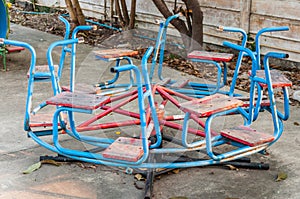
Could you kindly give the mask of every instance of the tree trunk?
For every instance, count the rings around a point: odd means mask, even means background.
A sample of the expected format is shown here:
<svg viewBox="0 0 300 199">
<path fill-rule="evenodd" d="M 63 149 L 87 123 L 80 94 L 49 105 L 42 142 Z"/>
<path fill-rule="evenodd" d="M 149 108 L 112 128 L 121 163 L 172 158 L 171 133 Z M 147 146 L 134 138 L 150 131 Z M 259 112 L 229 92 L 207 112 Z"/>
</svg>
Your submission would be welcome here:
<svg viewBox="0 0 300 199">
<path fill-rule="evenodd" d="M 136 0 L 131 0 L 131 7 L 130 16 L 129 29 L 134 29 L 135 25 L 135 21 L 136 9 Z"/>
<path fill-rule="evenodd" d="M 84 25 L 86 24 L 85 17 L 83 13 L 78 0 L 73 0 L 73 4 L 74 8 L 78 21 L 79 25 Z"/>
<path fill-rule="evenodd" d="M 126 0 L 121 0 L 121 5 L 124 19 L 125 25 L 125 26 L 129 25 L 130 18 L 129 18 L 126 2 Z"/>
<path fill-rule="evenodd" d="M 110 17 L 111 23 L 113 21 L 114 13 L 113 4 L 114 6 L 114 0 L 110 0 Z"/>
<path fill-rule="evenodd" d="M 115 2 L 115 6 L 116 12 L 119 18 L 119 20 L 122 24 L 123 22 L 125 26 L 126 22 L 124 20 L 121 10 L 119 0 L 116 0 Z"/>
<path fill-rule="evenodd" d="M 180 32 L 183 42 L 187 49 L 189 49 L 190 45 L 190 40 L 187 36 L 189 31 L 188 30 L 186 25 L 183 20 L 179 19 L 175 19 L 171 21 L 171 24 Z M 173 15 L 173 14 L 169 9 L 167 6 L 164 1 L 160 0 L 153 0 L 154 3 L 158 9 L 165 18 L 169 18 L 168 17 Z"/>
<path fill-rule="evenodd" d="M 65 0 L 66 6 L 70 16 L 71 22 L 77 25 L 78 24 L 78 20 L 74 10 L 73 8 L 73 4 L 71 0 Z"/>
<path fill-rule="evenodd" d="M 175 19 L 171 21 L 171 23 L 180 33 L 184 44 L 188 52 L 192 50 L 198 49 L 198 50 L 202 49 L 203 39 L 203 14 L 200 7 L 199 0 L 182 0 L 185 4 L 188 10 L 184 11 L 187 16 L 186 15 L 187 19 L 188 26 L 183 20 L 179 19 Z M 167 18 L 173 14 L 166 5 L 164 0 L 152 0 L 158 9 L 165 18 Z M 190 15 L 189 14 L 189 10 L 192 10 L 192 14 Z M 182 10 L 183 9 L 179 9 L 178 11 Z M 190 16 L 191 16 L 192 19 L 190 19 Z M 177 10 L 176 8 L 173 10 Z"/>
<path fill-rule="evenodd" d="M 191 29 L 192 34 L 192 38 L 189 51 L 195 50 L 199 50 L 202 49 L 203 43 L 203 13 L 201 10 L 201 8 L 198 0 L 183 0 L 185 3 L 188 11 L 188 13 L 190 8 L 192 12 L 192 31 Z"/>
</svg>

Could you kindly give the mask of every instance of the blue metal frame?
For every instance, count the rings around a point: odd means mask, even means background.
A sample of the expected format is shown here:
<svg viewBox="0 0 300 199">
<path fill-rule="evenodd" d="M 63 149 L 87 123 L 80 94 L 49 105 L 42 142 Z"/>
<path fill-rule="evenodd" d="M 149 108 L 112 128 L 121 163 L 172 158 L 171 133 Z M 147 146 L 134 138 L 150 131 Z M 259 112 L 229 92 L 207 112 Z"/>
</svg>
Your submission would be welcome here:
<svg viewBox="0 0 300 199">
<path fill-rule="evenodd" d="M 249 52 L 245 52 L 246 45 L 247 39 L 247 35 L 245 31 L 241 29 L 234 28 L 228 27 L 222 27 L 223 31 L 236 32 L 240 32 L 243 36 L 241 47 L 237 47 L 234 49 L 239 50 L 238 60 L 237 61 L 235 70 L 229 92 L 229 96 L 234 96 L 234 90 L 236 85 L 236 81 L 238 77 L 238 74 L 240 69 L 243 56 L 250 56 L 250 52 L 252 57 L 251 56 L 252 61 L 254 60 L 253 55 L 255 58 L 255 67 L 252 62 L 252 73 L 254 66 L 257 70 L 261 70 L 261 64 L 269 68 L 269 64 L 268 61 L 269 57 L 280 58 L 288 58 L 286 57 L 279 56 L 272 53 L 267 53 L 264 57 L 263 63 L 260 58 L 262 57 L 261 52 L 260 40 L 261 36 L 265 33 L 271 32 L 288 31 L 290 27 L 284 26 L 279 27 L 270 27 L 259 30 L 255 37 L 255 51 L 253 52 L 249 49 L 246 50 Z M 284 98 L 284 114 L 277 110 L 278 115 L 281 119 L 286 120 L 289 118 L 289 96 L 287 87 L 282 87 L 283 94 Z M 258 96 L 256 103 L 261 105 L 263 95 L 263 91 L 262 87 L 258 86 L 256 87 Z M 252 120 L 256 120 L 260 111 L 269 107 L 256 106 L 253 116 Z M 229 43 L 225 42 L 224 43 L 225 46 L 228 46 Z M 230 48 L 234 46 L 229 45 Z"/>
<path fill-rule="evenodd" d="M 1 0 L 0 3 L 0 38 L 7 38 L 9 31 L 9 18 L 7 10 L 6 2 L 5 0 Z"/>
<path fill-rule="evenodd" d="M 73 56 L 71 60 L 71 64 L 76 64 L 72 60 L 76 59 L 75 58 L 74 45 L 79 40 L 75 38 L 79 30 L 90 30 L 94 28 L 94 26 L 80 26 L 74 29 L 71 36 L 70 33 L 70 23 L 66 19 L 59 15 L 59 19 L 65 24 L 65 31 L 64 40 L 51 44 L 47 51 L 47 57 L 49 69 L 49 72 L 35 72 L 36 62 L 35 63 L 36 58 L 36 54 L 33 48 L 29 44 L 16 42 L 14 41 L 10 41 L 10 45 L 21 46 L 21 47 L 26 46 L 25 48 L 30 49 L 31 55 L 31 64 L 29 69 L 28 86 L 26 102 L 26 107 L 24 123 L 24 128 L 26 132 L 31 130 L 29 125 L 30 121 L 31 114 L 35 114 L 41 109 L 48 105 L 44 102 L 40 103 L 39 105 L 33 108 L 32 105 L 34 85 L 35 82 L 47 82 L 51 81 L 54 94 L 61 92 L 61 88 L 60 88 L 59 84 L 62 74 L 65 62 L 66 54 L 70 52 Z M 54 70 L 54 65 L 51 54 L 53 50 L 56 46 L 61 46 L 62 48 L 59 64 L 57 76 L 55 75 Z M 43 134 L 47 135 L 52 133 L 50 128 L 43 131 L 36 132 L 40 135 L 44 135 Z M 61 127 L 65 128 L 63 120 L 61 120 Z M 69 40 L 70 35 L 73 39 Z M 71 45 L 71 47 L 68 46 Z"/>
<path fill-rule="evenodd" d="M 31 100 L 33 89 L 33 77 L 30 78 L 28 84 L 28 94 L 25 117 L 24 128 L 32 139 L 42 146 L 54 152 L 77 160 L 99 164 L 104 164 L 110 166 L 114 166 L 140 168 L 179 168 L 210 165 L 237 159 L 246 156 L 262 151 L 277 141 L 283 133 L 283 120 L 287 119 L 289 111 L 287 103 L 284 115 L 277 110 L 268 61 L 269 57 L 282 58 L 286 58 L 287 54 L 270 52 L 266 54 L 263 63 L 266 76 L 264 80 L 256 75 L 257 70 L 260 70 L 258 55 L 260 51 L 253 52 L 245 46 L 246 38 L 245 32 L 240 29 L 230 28 L 224 28 L 225 31 L 239 32 L 244 36 L 242 45 L 238 45 L 227 42 L 222 43 L 226 46 L 240 51 L 237 65 L 234 76 L 237 78 L 241 61 L 243 56 L 249 56 L 252 61 L 252 67 L 250 79 L 250 105 L 246 108 L 239 107 L 213 114 L 206 118 L 204 129 L 205 137 L 201 140 L 193 142 L 188 142 L 188 136 L 189 120 L 196 116 L 185 110 L 182 129 L 181 144 L 179 147 L 161 147 L 162 139 L 160 124 L 154 100 L 154 91 L 152 87 L 152 80 L 158 56 L 158 54 L 163 55 L 163 51 L 165 43 L 166 30 L 162 29 L 159 31 L 155 48 L 149 47 L 142 59 L 141 64 L 141 70 L 127 58 L 128 64 L 121 65 L 119 60 L 117 60 L 117 65 L 111 69 L 111 72 L 116 73 L 115 77 L 111 80 L 111 85 L 103 85 L 109 88 L 115 88 L 119 87 L 113 82 L 119 78 L 119 73 L 127 71 L 131 71 L 131 80 L 136 79 L 135 88 L 137 91 L 141 136 L 143 152 L 143 156 L 135 162 L 106 158 L 98 153 L 77 150 L 64 147 L 60 144 L 59 125 L 68 135 L 77 140 L 101 148 L 107 148 L 115 140 L 111 139 L 85 135 L 76 130 L 75 114 L 91 114 L 97 111 L 61 106 L 57 106 L 53 116 L 53 127 L 51 131 L 53 141 L 53 145 L 44 141 L 34 132 L 30 129 L 28 124 L 31 108 Z M 233 141 L 219 135 L 213 137 L 211 132 L 212 126 L 212 122 L 215 118 L 225 116 L 230 117 L 231 114 L 240 114 L 244 119 L 244 126 L 251 126 L 258 116 L 258 114 L 261 109 L 262 89 L 259 83 L 265 83 L 268 87 L 268 97 L 270 101 L 270 106 L 263 108 L 271 113 L 273 127 L 274 141 L 260 145 L 252 147 Z M 75 91 L 76 46 L 81 40 L 75 37 L 79 30 L 89 30 L 93 27 L 76 27 L 71 38 L 55 42 L 50 45 L 47 52 L 47 56 L 54 96 L 62 92 L 60 86 L 60 75 L 56 76 L 54 72 L 54 65 L 52 57 L 53 50 L 57 47 L 66 47 L 67 51 L 71 53 L 70 88 L 71 92 Z M 148 162 L 149 154 L 180 153 L 189 152 L 187 151 L 197 151 L 208 155 L 210 159 L 187 162 Z M 21 42 L 8 40 L 4 40 L 3 44 L 11 44 L 27 48 L 31 53 L 31 64 L 30 68 L 34 68 L 36 55 L 34 49 L 28 44 Z M 156 141 L 149 146 L 147 131 L 149 124 L 147 117 L 147 113 L 151 114 L 150 119 L 154 126 Z M 220 154 L 215 154 L 212 150 L 216 147 L 225 144 L 229 144 L 237 148 Z M 67 129 L 61 118 L 62 111 L 68 113 L 68 120 L 70 128 Z M 158 73 L 162 79 L 162 68 L 163 56 L 160 55 Z M 167 19 L 165 23 L 161 23 L 161 28 L 167 28 L 171 20 L 179 15 Z M 154 55 L 152 60 L 150 72 L 148 70 L 148 61 L 151 54 Z M 234 88 L 236 82 L 233 82 L 233 88 L 230 88 L 229 95 L 234 96 Z M 36 112 L 47 105 L 44 102 L 33 111 Z M 214 91 L 213 90 L 200 90 L 200 92 Z M 285 91 L 285 98 L 288 99 L 287 91 Z M 149 109 L 146 108 L 146 99 L 148 103 Z M 259 32 L 260 35 L 267 30 Z M 275 29 L 266 29 L 269 31 Z M 257 93 L 258 97 L 254 98 Z"/>
<path fill-rule="evenodd" d="M 215 85 L 199 83 L 195 82 L 188 82 L 186 86 L 182 89 L 178 89 L 172 88 L 174 91 L 182 93 L 190 96 L 197 97 L 201 97 L 219 92 L 222 87 L 226 84 L 227 80 L 227 66 L 225 62 L 222 62 L 224 68 L 223 71 L 221 66 L 218 62 L 210 60 L 189 59 L 194 62 L 199 62 L 214 65 L 217 69 L 217 74 L 218 72 L 216 83 Z M 178 18 L 182 14 L 177 14 L 171 16 L 167 18 L 165 22 L 160 22 L 160 27 L 157 38 L 154 56 L 152 60 L 152 64 L 150 72 L 150 78 L 153 83 L 153 79 L 154 73 L 156 69 L 156 65 L 158 65 L 157 69 L 157 73 L 159 80 L 164 80 L 163 73 L 163 65 L 165 48 L 167 37 L 167 33 L 168 27 L 172 20 Z M 169 83 L 172 84 L 176 82 L 176 80 L 173 80 Z M 158 63 L 156 62 L 159 54 L 159 58 Z M 223 75 L 223 81 L 222 78 L 222 73 Z"/>
<path fill-rule="evenodd" d="M 147 98 L 148 99 L 151 111 L 157 138 L 157 142 L 151 145 L 150 148 L 154 148 L 158 147 L 161 143 L 162 139 L 159 127 L 159 124 L 157 116 L 156 109 L 151 91 L 151 86 L 149 78 L 146 74 L 148 74 L 147 69 L 147 61 L 149 57 L 153 50 L 151 46 L 145 54 L 142 60 L 142 73 L 137 66 L 131 64 L 114 67 L 114 72 L 134 71 L 137 83 L 138 99 L 139 111 L 140 115 L 141 139 L 143 144 L 143 148 L 144 152 L 143 157 L 136 162 L 132 162 L 117 160 L 110 160 L 125 164 L 140 164 L 146 160 L 149 154 L 148 139 L 146 135 L 147 124 L 146 121 L 146 116 L 144 100 Z M 59 153 L 64 155 L 71 156 L 75 156 L 87 158 L 103 160 L 108 160 L 102 156 L 103 155 L 63 148 L 59 143 L 58 135 L 59 129 L 58 131 L 59 116 L 61 112 L 68 112 L 70 125 L 70 131 L 67 130 L 68 134 L 71 134 L 75 138 L 81 141 L 85 141 L 88 143 L 95 145 L 95 142 L 100 142 L 96 146 L 104 142 L 108 143 L 107 142 L 111 143 L 111 140 L 105 139 L 107 138 L 102 139 L 89 137 L 80 135 L 76 129 L 76 125 L 74 119 L 74 112 L 81 113 L 88 113 L 90 114 L 94 111 L 88 110 L 71 108 L 60 106 L 55 112 L 53 118 L 53 142 L 55 147 Z M 143 84 L 142 77 L 145 79 Z M 53 87 L 57 87 L 54 84 Z M 76 65 L 71 65 L 74 67 Z M 140 75 L 143 74 L 143 76 Z M 74 79 L 71 80 L 74 81 Z M 42 144 L 45 145 L 45 143 Z"/>
</svg>

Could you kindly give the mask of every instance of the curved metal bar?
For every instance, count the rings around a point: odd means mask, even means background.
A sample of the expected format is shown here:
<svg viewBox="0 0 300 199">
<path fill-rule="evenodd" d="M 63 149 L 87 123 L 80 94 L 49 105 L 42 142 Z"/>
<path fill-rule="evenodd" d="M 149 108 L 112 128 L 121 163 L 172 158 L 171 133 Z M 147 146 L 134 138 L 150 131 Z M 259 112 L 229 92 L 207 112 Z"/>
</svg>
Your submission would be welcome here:
<svg viewBox="0 0 300 199">
<path fill-rule="evenodd" d="M 272 27 L 264 28 L 258 31 L 258 33 L 257 33 L 255 38 L 256 46 L 255 45 L 256 49 L 256 58 L 258 66 L 257 66 L 258 68 L 256 69 L 260 69 L 261 60 L 260 59 L 261 54 L 260 53 L 260 38 L 263 33 L 270 32 L 287 31 L 289 30 L 289 27 L 287 26 L 282 26 L 280 27 Z"/>
<path fill-rule="evenodd" d="M 241 65 L 243 57 L 244 57 L 244 52 L 240 50 L 236 64 L 235 70 L 233 76 L 229 91 L 229 96 L 234 96 L 234 92 L 238 75 L 240 70 Z M 241 28 L 227 27 L 219 27 L 219 28 L 221 31 L 232 32 L 240 33 L 242 36 L 241 46 L 244 47 L 246 47 L 248 36 L 247 38 L 247 33 L 242 29 Z"/>
<path fill-rule="evenodd" d="M 140 122 L 141 130 L 141 136 L 144 154 L 137 162 L 131 162 L 120 160 L 111 160 L 111 161 L 129 164 L 140 164 L 146 160 L 148 156 L 149 152 L 148 144 L 148 140 L 146 136 L 146 119 L 145 112 L 144 97 L 149 97 L 144 95 L 148 93 L 144 91 L 142 81 L 142 77 L 139 70 L 137 66 L 133 65 L 121 65 L 123 66 L 114 67 L 113 70 L 119 72 L 131 70 L 135 72 L 135 75 L 137 83 L 137 87 L 139 103 Z M 68 111 L 69 115 L 71 130 L 73 135 L 79 140 L 85 138 L 81 136 L 76 132 L 75 122 L 73 116 L 73 112 L 91 113 L 91 110 L 76 109 L 72 108 L 72 109 L 65 107 L 59 107 L 55 112 L 53 118 L 53 141 L 54 145 L 61 154 L 71 155 L 88 158 L 93 158 L 101 160 L 107 159 L 100 154 L 96 154 L 88 152 L 81 151 L 63 148 L 59 143 L 58 134 L 58 119 L 61 111 Z M 153 49 L 150 48 L 146 53 L 147 58 L 144 58 L 142 61 L 143 65 L 146 66 L 147 59 L 150 55 Z M 146 89 L 152 89 L 146 86 Z M 152 102 L 154 106 L 154 101 L 152 101 Z M 158 119 L 156 118 L 158 125 Z M 143 71 L 145 72 L 144 66 Z M 155 108 L 154 111 L 156 114 Z"/>
<path fill-rule="evenodd" d="M 87 31 L 92 30 L 97 28 L 95 26 L 85 25 L 79 25 L 81 26 L 76 26 L 73 31 L 72 34 L 71 38 L 74 39 L 76 38 L 79 31 Z"/>
<path fill-rule="evenodd" d="M 69 39 L 70 33 L 70 28 L 71 30 L 70 24 L 64 17 L 60 15 L 59 17 L 59 21 L 60 19 L 65 25 L 65 32 L 64 39 Z"/>
<path fill-rule="evenodd" d="M 249 49 L 245 47 L 225 41 L 224 43 L 223 41 L 223 45 L 245 53 L 246 54 L 252 59 L 252 66 L 250 78 L 250 97 L 249 116 L 247 117 L 248 121 L 248 124 L 246 125 L 250 125 L 252 122 L 254 118 L 255 102 L 255 94 L 254 96 L 256 85 L 256 70 L 257 62 L 255 54 Z"/>
<path fill-rule="evenodd" d="M 30 65 L 29 70 L 29 77 L 27 87 L 27 93 L 25 113 L 24 124 L 24 129 L 25 131 L 29 131 L 30 129 L 29 124 L 30 114 L 32 103 L 32 98 L 33 84 L 34 78 L 32 74 L 34 73 L 34 69 L 36 64 L 36 54 L 35 50 L 32 46 L 27 43 L 18 41 L 12 40 L 3 39 L 2 42 L 6 45 L 12 45 L 16 46 L 23 47 L 29 50 L 31 57 Z"/>
<path fill-rule="evenodd" d="M 54 42 L 50 45 L 47 51 L 47 57 L 49 68 L 51 75 L 52 86 L 54 94 L 55 95 L 61 92 L 59 85 L 59 80 L 55 75 L 53 58 L 52 57 L 52 53 L 55 48 L 59 46 L 65 46 L 70 45 L 74 46 L 74 44 L 78 43 L 78 39 L 70 39 L 66 40 L 62 40 Z M 74 70 L 75 71 L 75 63 L 71 61 L 71 74 Z M 74 87 L 73 83 L 72 83 L 70 88 L 72 92 Z M 72 56 L 76 57 L 75 56 L 75 53 L 77 52 L 72 51 Z M 73 78 L 72 80 L 69 81 L 73 81 Z M 74 69 L 72 69 L 73 67 Z"/>
</svg>

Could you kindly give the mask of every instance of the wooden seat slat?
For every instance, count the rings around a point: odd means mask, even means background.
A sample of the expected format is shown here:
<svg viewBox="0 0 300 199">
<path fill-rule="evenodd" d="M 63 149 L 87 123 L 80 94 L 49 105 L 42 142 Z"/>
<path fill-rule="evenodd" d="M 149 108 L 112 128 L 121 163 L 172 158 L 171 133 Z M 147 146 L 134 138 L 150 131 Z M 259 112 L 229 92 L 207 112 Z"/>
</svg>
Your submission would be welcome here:
<svg viewBox="0 0 300 199">
<path fill-rule="evenodd" d="M 101 93 L 101 89 L 98 87 L 93 86 L 93 85 L 81 83 L 77 83 L 79 84 L 75 84 L 75 92 L 80 93 L 95 94 L 99 94 Z M 69 91 L 70 93 L 70 86 L 62 86 L 62 90 L 65 91 Z"/>
<path fill-rule="evenodd" d="M 142 145 L 142 140 L 140 139 L 130 138 L 124 137 L 120 137 L 102 152 L 103 157 L 108 158 L 127 161 L 134 162 L 138 161 L 143 155 L 144 153 Z"/>
<path fill-rule="evenodd" d="M 31 114 L 30 118 L 30 122 L 29 126 L 32 127 L 48 127 L 53 126 L 53 121 L 52 123 L 53 117 L 53 113 L 41 113 L 37 114 Z M 63 114 L 63 119 L 66 123 L 66 118 L 67 118 L 66 114 Z M 60 124 L 61 123 L 57 124 L 60 125 Z"/>
<path fill-rule="evenodd" d="M 214 95 L 203 97 L 205 98 L 196 99 L 180 104 L 180 108 L 184 111 L 192 113 L 197 115 L 200 117 L 207 117 L 215 113 L 232 109 L 243 105 L 243 101 L 228 96 L 223 94 L 214 94 Z"/>
<path fill-rule="evenodd" d="M 40 79 L 50 78 L 51 76 L 50 72 L 49 67 L 48 65 L 36 65 L 35 68 L 34 74 L 35 78 Z M 58 65 L 54 65 L 55 74 L 57 77 L 58 71 L 59 66 Z M 30 75 L 30 70 L 28 70 L 27 75 L 28 79 Z"/>
<path fill-rule="evenodd" d="M 244 144 L 248 146 L 255 146 L 270 142 L 274 140 L 275 139 L 274 136 L 266 133 L 260 132 L 256 130 L 249 127 L 243 126 L 239 126 L 237 127 L 236 127 L 229 129 L 222 130 L 220 133 L 222 136 L 237 142 Z"/>
<path fill-rule="evenodd" d="M 8 53 L 19 52 L 25 50 L 25 48 L 24 47 L 12 46 L 5 46 L 5 50 L 6 49 Z"/>
<path fill-rule="evenodd" d="M 275 88 L 287 87 L 291 87 L 292 86 L 292 82 L 288 79 L 287 79 L 285 75 L 283 74 L 278 70 L 270 70 L 271 79 L 272 83 L 272 87 Z M 260 78 L 265 79 L 265 71 L 263 70 L 257 70 L 256 72 L 256 76 L 258 76 Z M 258 83 L 263 87 L 266 88 L 267 86 L 267 84 L 262 83 Z M 251 71 L 249 71 L 249 74 L 251 74 Z"/>
<path fill-rule="evenodd" d="M 94 110 L 102 106 L 110 101 L 110 97 L 106 96 L 96 95 L 91 94 L 79 93 L 73 92 L 75 93 L 69 92 L 63 92 L 51 98 L 47 100 L 46 99 L 46 103 L 50 105 L 55 105 L 67 107 L 82 109 L 89 110 Z"/>
<path fill-rule="evenodd" d="M 189 53 L 187 57 L 190 59 L 210 60 L 215 61 L 220 61 L 227 62 L 231 61 L 234 55 L 233 54 L 223 53 L 214 52 L 202 51 L 191 51 L 193 52 Z"/>
</svg>

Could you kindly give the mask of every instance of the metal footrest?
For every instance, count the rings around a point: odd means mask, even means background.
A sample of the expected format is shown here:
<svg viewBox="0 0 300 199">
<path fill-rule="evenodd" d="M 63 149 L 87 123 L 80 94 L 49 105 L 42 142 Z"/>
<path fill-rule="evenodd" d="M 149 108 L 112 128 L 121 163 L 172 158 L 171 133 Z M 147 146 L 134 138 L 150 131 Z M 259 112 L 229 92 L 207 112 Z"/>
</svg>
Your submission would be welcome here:
<svg viewBox="0 0 300 199">
<path fill-rule="evenodd" d="M 140 139 L 130 138 L 124 137 L 120 137 L 106 149 L 102 152 L 103 157 L 108 158 L 127 161 L 134 162 L 138 161 L 143 155 L 144 153 L 142 145 L 142 140 Z"/>
<path fill-rule="evenodd" d="M 53 113 L 40 113 L 38 114 L 31 114 L 30 118 L 30 122 L 29 126 L 32 127 L 49 127 L 53 126 L 52 119 L 53 121 Z M 65 122 L 66 124 L 67 119 L 67 115 L 63 113 L 62 115 L 63 119 Z M 60 126 L 60 123 L 57 124 Z"/>
<path fill-rule="evenodd" d="M 101 93 L 101 89 L 98 87 L 96 87 L 92 85 L 81 83 L 77 83 L 79 84 L 75 84 L 75 92 L 79 93 L 94 94 L 99 94 Z M 70 86 L 62 86 L 62 90 L 65 91 L 69 91 L 70 93 Z"/>
<path fill-rule="evenodd" d="M 110 101 L 110 97 L 106 96 L 97 95 L 80 93 L 63 92 L 51 98 L 47 100 L 46 99 L 46 103 L 50 105 L 55 105 L 67 107 L 82 109 L 89 110 L 94 110 L 102 106 Z"/>
<path fill-rule="evenodd" d="M 7 53 L 21 52 L 22 51 L 26 49 L 24 47 L 14 46 L 5 46 L 5 48 L 7 51 Z"/>
<path fill-rule="evenodd" d="M 49 70 L 49 66 L 47 65 L 38 65 L 36 66 L 35 67 L 35 71 L 33 71 L 34 75 L 33 73 L 35 79 L 50 79 L 51 77 L 50 71 Z M 58 71 L 58 67 L 59 67 L 58 65 L 54 65 L 55 74 L 57 77 Z M 30 75 L 30 68 L 27 73 L 27 76 L 29 79 Z"/>
<path fill-rule="evenodd" d="M 200 117 L 207 117 L 215 113 L 232 109 L 243 105 L 243 101 L 237 99 L 223 94 L 213 94 L 215 95 L 207 96 L 205 97 L 200 99 L 196 99 L 180 104 L 180 107 L 183 111 L 192 113 L 197 115 Z"/>
<path fill-rule="evenodd" d="M 193 52 L 189 53 L 187 57 L 190 59 L 210 60 L 215 61 L 230 62 L 234 55 L 233 54 L 223 53 L 212 52 L 202 51 L 191 51 Z"/>
<path fill-rule="evenodd" d="M 187 79 L 183 79 L 179 80 L 172 84 L 171 85 L 170 87 L 173 88 L 182 88 L 188 84 L 189 80 Z"/>
<path fill-rule="evenodd" d="M 292 82 L 285 77 L 279 70 L 270 70 L 271 79 L 272 83 L 272 87 L 275 88 L 287 87 L 291 87 L 292 86 Z M 265 79 L 265 71 L 263 70 L 257 70 L 255 75 L 261 78 Z M 267 86 L 267 84 L 259 83 L 262 87 L 266 88 Z"/>
<path fill-rule="evenodd" d="M 244 144 L 248 146 L 255 146 L 270 142 L 274 140 L 275 139 L 274 136 L 269 134 L 256 131 L 256 130 L 249 127 L 243 126 L 240 126 L 229 129 L 223 130 L 222 130 L 220 134 L 224 137 L 225 137 L 234 141 Z"/>
</svg>

